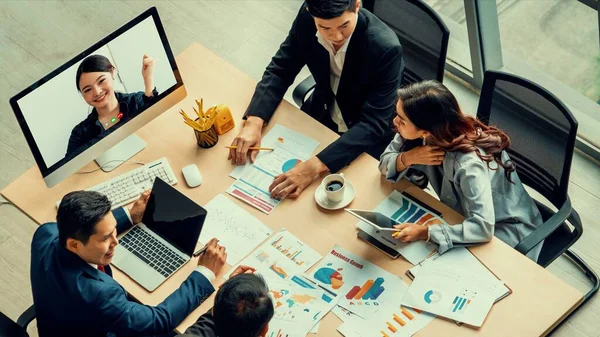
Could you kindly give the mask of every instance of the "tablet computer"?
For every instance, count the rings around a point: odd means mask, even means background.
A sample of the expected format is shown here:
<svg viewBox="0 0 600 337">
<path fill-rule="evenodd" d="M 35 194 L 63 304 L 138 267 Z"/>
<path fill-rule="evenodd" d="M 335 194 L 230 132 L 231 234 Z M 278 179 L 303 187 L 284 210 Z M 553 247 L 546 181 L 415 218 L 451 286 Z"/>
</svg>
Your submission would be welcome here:
<svg viewBox="0 0 600 337">
<path fill-rule="evenodd" d="M 370 244 L 390 257 L 394 259 L 398 258 L 401 254 L 399 252 L 392 248 L 387 246 L 375 238 L 358 228 L 357 237 Z"/>
<path fill-rule="evenodd" d="M 344 209 L 349 213 L 370 225 L 381 231 L 399 231 L 395 228 L 393 226 L 400 224 L 400 223 L 378 212 L 364 210 L 354 209 Z"/>
</svg>

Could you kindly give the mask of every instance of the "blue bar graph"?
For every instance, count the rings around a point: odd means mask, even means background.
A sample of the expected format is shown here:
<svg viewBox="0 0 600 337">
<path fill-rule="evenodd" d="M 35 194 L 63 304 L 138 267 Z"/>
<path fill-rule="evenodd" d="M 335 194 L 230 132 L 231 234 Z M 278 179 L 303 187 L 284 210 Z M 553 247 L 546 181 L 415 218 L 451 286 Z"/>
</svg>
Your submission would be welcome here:
<svg viewBox="0 0 600 337">
<path fill-rule="evenodd" d="M 382 277 L 378 277 L 370 288 L 362 297 L 363 300 L 369 300 L 367 299 L 375 300 L 382 293 L 384 289 L 380 286 L 384 283 L 384 279 Z"/>
<path fill-rule="evenodd" d="M 456 296 L 453 302 L 454 308 L 453 306 L 452 312 L 461 311 L 466 304 L 470 303 L 471 302 L 466 299 L 467 298 Z"/>
<path fill-rule="evenodd" d="M 412 216 L 409 220 L 405 221 L 409 223 L 414 223 L 426 213 L 425 210 L 421 209 L 420 209 L 414 214 L 413 218 Z"/>
<path fill-rule="evenodd" d="M 397 220 L 408 208 L 410 204 L 409 201 L 403 198 L 402 201 L 402 206 L 393 214 L 391 218 L 395 220 Z"/>
<path fill-rule="evenodd" d="M 462 310 L 467 300 L 464 298 L 463 298 L 459 308 L 458 309 L 459 311 Z"/>
<path fill-rule="evenodd" d="M 418 209 L 416 205 L 412 204 L 411 203 L 410 207 L 407 212 L 406 212 L 399 218 L 395 220 L 399 222 L 402 223 L 408 222 L 407 221 L 408 219 L 412 217 L 412 216 L 417 210 Z"/>
</svg>

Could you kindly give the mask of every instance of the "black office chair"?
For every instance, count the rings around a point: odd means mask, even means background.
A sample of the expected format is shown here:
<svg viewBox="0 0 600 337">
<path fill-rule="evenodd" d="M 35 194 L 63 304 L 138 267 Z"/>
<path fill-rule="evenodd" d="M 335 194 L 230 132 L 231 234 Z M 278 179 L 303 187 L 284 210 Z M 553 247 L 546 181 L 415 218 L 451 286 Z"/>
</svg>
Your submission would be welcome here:
<svg viewBox="0 0 600 337">
<path fill-rule="evenodd" d="M 537 191 L 556 207 L 557 212 L 535 200 L 544 220 L 542 225 L 519 243 L 515 248 L 524 255 L 540 242 L 545 239 L 538 261 L 539 265 L 546 267 L 563 253 L 586 274 L 593 284 L 592 289 L 585 295 L 580 307 L 598 291 L 599 285 L 598 275 L 578 256 L 569 249 L 582 235 L 583 229 L 579 215 L 572 207 L 568 194 L 569 178 L 577 131 L 578 123 L 566 106 L 550 92 L 530 81 L 514 75 L 495 71 L 486 71 L 476 116 L 484 123 L 496 126 L 506 132 L 511 140 L 511 146 L 507 151 L 516 165 L 517 172 L 522 182 Z"/>
<path fill-rule="evenodd" d="M 12 321 L 12 320 L 2 313 L 0 313 L 0 337 L 29 337 L 27 331 L 27 327 L 30 322 L 35 318 L 35 309 L 33 305 L 17 318 L 17 322 Z"/>
<path fill-rule="evenodd" d="M 450 31 L 436 12 L 428 5 L 421 0 L 363 0 L 363 7 L 373 13 L 388 25 L 397 35 L 403 48 L 403 55 L 405 66 L 402 85 L 428 79 L 435 79 L 441 82 L 443 81 L 447 50 Z M 309 98 L 309 94 L 315 85 L 314 79 L 310 75 L 293 90 L 293 99 L 298 106 L 302 107 L 305 101 Z"/>
</svg>

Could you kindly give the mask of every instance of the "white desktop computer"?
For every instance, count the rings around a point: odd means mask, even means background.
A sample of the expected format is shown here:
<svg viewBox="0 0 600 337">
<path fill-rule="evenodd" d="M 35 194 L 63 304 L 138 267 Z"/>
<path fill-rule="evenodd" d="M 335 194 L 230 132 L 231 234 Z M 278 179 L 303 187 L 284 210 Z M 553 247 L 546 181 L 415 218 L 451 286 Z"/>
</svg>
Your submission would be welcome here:
<svg viewBox="0 0 600 337">
<path fill-rule="evenodd" d="M 147 144 L 133 133 L 184 98 L 186 91 L 156 8 L 152 7 L 46 76 L 11 98 L 10 103 L 47 186 L 54 186 L 93 160 L 105 171 L 110 171 L 143 149 Z M 168 166 L 159 168 L 154 166 L 145 168 L 140 176 L 161 176 L 172 184 L 177 181 Z M 138 190 L 129 189 L 120 204 L 140 194 Z"/>
</svg>

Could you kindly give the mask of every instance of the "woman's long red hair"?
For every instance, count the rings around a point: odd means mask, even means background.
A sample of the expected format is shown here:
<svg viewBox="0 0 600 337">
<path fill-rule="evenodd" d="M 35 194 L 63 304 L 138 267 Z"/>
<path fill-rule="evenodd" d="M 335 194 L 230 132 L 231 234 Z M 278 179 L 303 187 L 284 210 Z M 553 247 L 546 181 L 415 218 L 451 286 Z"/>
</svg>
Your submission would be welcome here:
<svg viewBox="0 0 600 337">
<path fill-rule="evenodd" d="M 428 80 L 409 85 L 398 90 L 398 97 L 402 104 L 403 109 L 407 117 L 417 128 L 430 132 L 432 136 L 428 143 L 432 145 L 438 146 L 448 152 L 456 151 L 464 153 L 475 152 L 480 159 L 487 163 L 488 168 L 493 169 L 489 164 L 493 161 L 504 168 L 506 178 L 512 182 L 510 175 L 515 169 L 515 165 L 512 161 L 502 162 L 502 152 L 510 146 L 510 140 L 507 134 L 495 127 L 486 125 L 477 119 L 463 114 L 455 97 L 444 85 L 437 81 Z"/>
</svg>

